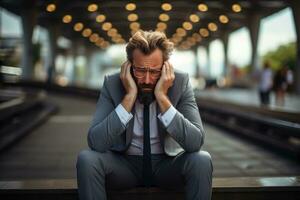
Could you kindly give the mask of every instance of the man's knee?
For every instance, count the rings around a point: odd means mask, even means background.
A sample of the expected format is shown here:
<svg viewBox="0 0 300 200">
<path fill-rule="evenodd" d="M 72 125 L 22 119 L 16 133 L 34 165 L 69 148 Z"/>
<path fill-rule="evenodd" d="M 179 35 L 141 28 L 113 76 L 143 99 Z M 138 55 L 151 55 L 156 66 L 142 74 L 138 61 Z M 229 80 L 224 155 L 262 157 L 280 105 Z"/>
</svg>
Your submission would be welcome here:
<svg viewBox="0 0 300 200">
<path fill-rule="evenodd" d="M 197 173 L 201 172 L 203 173 L 207 173 L 211 174 L 213 171 L 213 167 L 211 155 L 206 151 L 197 151 L 199 152 L 188 153 L 186 163 L 187 166 L 189 171 L 194 171 Z"/>
<path fill-rule="evenodd" d="M 87 150 L 83 150 L 78 154 L 76 168 L 77 166 L 77 170 L 81 170 L 85 172 L 89 172 L 94 171 L 92 170 L 98 168 L 102 165 L 98 162 L 100 162 L 99 155 L 97 155 L 98 153 L 92 150 L 86 149 Z"/>
</svg>

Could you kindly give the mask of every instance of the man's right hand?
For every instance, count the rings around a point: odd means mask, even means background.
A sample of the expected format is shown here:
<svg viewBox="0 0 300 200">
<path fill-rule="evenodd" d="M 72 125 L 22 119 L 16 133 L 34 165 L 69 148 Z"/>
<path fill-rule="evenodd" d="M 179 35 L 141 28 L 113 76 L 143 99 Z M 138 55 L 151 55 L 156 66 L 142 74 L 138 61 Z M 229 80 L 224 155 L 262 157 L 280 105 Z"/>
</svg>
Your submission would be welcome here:
<svg viewBox="0 0 300 200">
<path fill-rule="evenodd" d="M 120 78 L 125 89 L 126 93 L 121 103 L 124 108 L 129 112 L 131 112 L 133 106 L 136 100 L 138 91 L 137 86 L 130 72 L 130 68 L 133 66 L 131 64 L 128 60 L 124 63 L 123 63 L 121 67 Z"/>
</svg>

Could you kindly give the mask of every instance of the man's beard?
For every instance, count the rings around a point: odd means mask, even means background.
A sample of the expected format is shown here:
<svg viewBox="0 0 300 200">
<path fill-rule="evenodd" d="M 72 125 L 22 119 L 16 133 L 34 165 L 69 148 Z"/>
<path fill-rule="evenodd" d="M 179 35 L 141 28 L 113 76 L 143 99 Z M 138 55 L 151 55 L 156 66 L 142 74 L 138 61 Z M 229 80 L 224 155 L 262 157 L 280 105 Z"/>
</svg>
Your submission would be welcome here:
<svg viewBox="0 0 300 200">
<path fill-rule="evenodd" d="M 140 103 L 144 104 L 145 105 L 150 105 L 155 99 L 154 90 L 152 90 L 148 92 L 142 91 L 142 88 L 139 88 L 138 95 L 138 97 L 137 97 Z"/>
<path fill-rule="evenodd" d="M 147 84 L 142 84 L 138 86 L 138 97 L 137 97 L 140 103 L 147 105 L 150 105 L 155 99 L 154 91 L 155 85 Z M 147 91 L 143 91 L 143 89 L 148 89 Z"/>
<path fill-rule="evenodd" d="M 137 78 L 133 75 L 133 78 L 138 88 L 138 94 L 137 98 L 141 104 L 148 105 L 150 105 L 155 99 L 154 91 L 156 84 L 138 84 L 138 82 Z M 143 89 L 145 89 L 148 91 L 143 91 Z"/>
</svg>

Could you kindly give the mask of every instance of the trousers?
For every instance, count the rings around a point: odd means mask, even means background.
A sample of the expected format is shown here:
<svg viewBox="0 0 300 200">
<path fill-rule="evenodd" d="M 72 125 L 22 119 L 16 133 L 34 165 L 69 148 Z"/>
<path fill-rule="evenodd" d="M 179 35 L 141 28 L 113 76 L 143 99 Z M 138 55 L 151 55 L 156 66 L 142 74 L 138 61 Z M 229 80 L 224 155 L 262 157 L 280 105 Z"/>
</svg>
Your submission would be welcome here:
<svg viewBox="0 0 300 200">
<path fill-rule="evenodd" d="M 128 189 L 143 185 L 142 176 L 142 156 L 134 155 L 127 155 L 119 152 L 109 151 L 102 153 L 88 149 L 86 149 L 81 151 L 78 155 L 76 167 L 77 169 L 77 179 L 79 198 L 81 200 L 106 200 L 107 198 L 106 189 Z M 211 199 L 212 189 L 212 180 L 213 166 L 210 154 L 206 151 L 191 152 L 183 152 L 174 157 L 169 156 L 165 154 L 152 154 L 151 159 L 152 165 L 154 186 L 167 189 L 183 189 L 185 193 L 185 199 L 190 200 L 207 200 Z"/>
</svg>

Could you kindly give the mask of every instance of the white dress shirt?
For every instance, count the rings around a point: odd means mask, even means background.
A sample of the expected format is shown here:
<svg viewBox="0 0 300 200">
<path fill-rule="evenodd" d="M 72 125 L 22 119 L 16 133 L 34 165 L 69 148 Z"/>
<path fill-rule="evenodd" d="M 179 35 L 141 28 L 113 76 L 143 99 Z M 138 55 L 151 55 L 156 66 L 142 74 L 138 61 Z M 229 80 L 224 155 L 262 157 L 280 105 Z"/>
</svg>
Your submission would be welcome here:
<svg viewBox="0 0 300 200">
<path fill-rule="evenodd" d="M 150 117 L 149 115 L 150 124 L 149 122 L 150 128 L 150 134 L 151 154 L 158 154 L 165 153 L 160 143 L 159 135 L 158 131 L 157 122 L 157 118 L 162 122 L 165 127 L 169 126 L 177 111 L 172 105 L 163 115 L 161 113 L 157 115 L 156 108 L 156 100 L 150 104 L 149 109 Z M 134 119 L 133 134 L 131 143 L 126 153 L 126 154 L 131 155 L 143 155 L 143 137 L 144 133 L 143 128 L 143 111 L 144 105 L 137 100 L 135 103 L 135 114 Z M 125 108 L 119 103 L 115 110 L 121 121 L 124 126 L 126 126 L 128 122 L 132 119 L 133 115 L 127 112 Z"/>
</svg>

